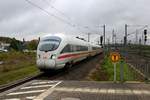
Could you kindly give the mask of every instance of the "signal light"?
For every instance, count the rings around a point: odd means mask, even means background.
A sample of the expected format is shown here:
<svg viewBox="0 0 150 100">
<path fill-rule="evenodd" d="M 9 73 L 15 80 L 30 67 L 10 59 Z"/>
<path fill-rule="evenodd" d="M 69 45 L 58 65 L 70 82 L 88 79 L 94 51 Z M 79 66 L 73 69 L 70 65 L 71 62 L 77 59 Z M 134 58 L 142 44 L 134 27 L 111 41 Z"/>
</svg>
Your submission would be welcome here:
<svg viewBox="0 0 150 100">
<path fill-rule="evenodd" d="M 144 40 L 147 41 L 147 37 L 146 35 Z"/>
<path fill-rule="evenodd" d="M 145 29 L 144 31 L 144 35 L 147 35 L 147 30 Z"/>
<path fill-rule="evenodd" d="M 103 41 L 103 36 L 101 36 L 100 38 L 101 46 Z"/>
<path fill-rule="evenodd" d="M 147 39 L 147 30 L 145 28 L 144 32 L 145 38 L 144 40 L 146 43 Z"/>
</svg>

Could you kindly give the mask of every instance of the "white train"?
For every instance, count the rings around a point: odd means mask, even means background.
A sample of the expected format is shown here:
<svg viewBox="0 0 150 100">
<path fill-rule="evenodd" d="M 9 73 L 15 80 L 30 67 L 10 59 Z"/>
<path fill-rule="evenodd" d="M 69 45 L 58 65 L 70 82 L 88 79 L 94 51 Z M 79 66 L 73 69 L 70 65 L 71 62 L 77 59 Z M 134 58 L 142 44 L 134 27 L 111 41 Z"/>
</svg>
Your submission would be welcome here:
<svg viewBox="0 0 150 100">
<path fill-rule="evenodd" d="M 61 34 L 56 34 L 54 35 L 47 35 L 41 38 L 39 44 L 38 43 L 37 54 L 37 59 L 36 64 L 37 62 L 37 66 L 40 70 L 53 69 L 58 69 L 70 67 L 73 64 L 77 62 L 100 53 L 102 53 L 102 50 L 100 46 L 96 45 L 90 43 L 75 37 L 76 38 L 73 38 L 69 36 Z"/>
</svg>

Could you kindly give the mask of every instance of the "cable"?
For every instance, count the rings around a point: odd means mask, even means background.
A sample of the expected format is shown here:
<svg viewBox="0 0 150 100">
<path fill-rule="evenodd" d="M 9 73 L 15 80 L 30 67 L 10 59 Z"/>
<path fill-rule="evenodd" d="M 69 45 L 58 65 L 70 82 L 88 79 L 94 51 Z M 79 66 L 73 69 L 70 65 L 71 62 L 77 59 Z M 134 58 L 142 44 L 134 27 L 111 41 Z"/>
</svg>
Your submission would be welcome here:
<svg viewBox="0 0 150 100">
<path fill-rule="evenodd" d="M 70 17 L 69 17 L 64 13 L 58 9 L 54 7 L 51 3 L 50 4 L 51 0 L 48 1 L 50 1 L 50 2 L 49 2 L 47 2 L 47 0 L 42 0 L 46 2 L 45 3 L 47 3 L 48 3 L 50 7 L 56 11 L 63 16 L 68 20 L 73 23 Z M 80 31 L 82 30 L 78 29 L 81 28 L 81 24 L 80 27 L 78 26 L 80 25 L 74 24 L 73 25 L 75 28 L 80 30 Z M 82 28 L 84 28 L 83 26 Z"/>
<path fill-rule="evenodd" d="M 70 17 L 66 16 L 66 14 L 56 8 L 50 3 L 52 1 L 50 0 L 50 2 L 47 2 L 46 0 L 42 0 L 45 1 L 46 4 L 48 3 L 51 8 L 54 9 L 56 10 L 54 11 L 56 11 L 62 15 L 71 22 L 72 22 Z M 73 26 L 79 28 L 79 26 L 83 28 L 85 28 L 89 30 L 89 31 L 93 31 L 93 30 L 86 26 L 86 27 L 79 25 L 73 24 Z"/>
<path fill-rule="evenodd" d="M 148 30 L 150 30 L 150 27 L 147 27 Z"/>
<path fill-rule="evenodd" d="M 68 25 L 73 27 L 75 26 L 71 24 L 71 23 L 64 20 L 53 14 L 44 9 L 32 2 L 28 0 L 25 0 L 26 2 L 39 9 L 46 13 L 46 14 L 55 18 L 59 20 L 64 23 L 68 24 Z"/>
<path fill-rule="evenodd" d="M 149 26 L 147 25 L 140 25 L 136 24 L 138 25 L 126 25 L 129 27 L 138 27 L 145 26 Z"/>
<path fill-rule="evenodd" d="M 56 8 L 51 4 L 51 0 L 49 0 L 49 2 L 46 1 L 48 0 L 42 0 L 45 1 L 46 5 L 47 4 L 53 9 L 68 19 L 71 20 L 67 15 L 66 17 L 66 14 Z"/>
<path fill-rule="evenodd" d="M 90 27 L 84 27 L 80 25 L 72 24 L 72 23 L 60 18 L 57 16 L 49 12 L 43 8 L 28 0 L 25 0 L 26 2 L 39 9 L 46 13 L 46 14 L 55 18 L 59 20 L 64 23 L 68 24 L 70 26 L 79 30 L 83 33 L 85 33 L 80 30 L 81 27 L 85 29 L 88 29 L 90 31 L 94 31 L 88 28 Z M 58 10 L 56 11 L 64 15 L 65 14 L 60 11 Z M 54 6 L 53 8 L 56 10 L 56 9 Z M 98 33 L 93 33 L 96 34 Z M 70 20 L 69 18 L 68 20 Z M 66 16 L 65 15 L 65 17 L 66 17 Z"/>
<path fill-rule="evenodd" d="M 148 27 L 146 24 L 145 26 L 139 29 L 138 29 L 135 31 L 128 34 L 127 36 L 128 36 L 137 32 L 136 31 L 139 31 L 144 29 L 144 28 Z"/>
</svg>

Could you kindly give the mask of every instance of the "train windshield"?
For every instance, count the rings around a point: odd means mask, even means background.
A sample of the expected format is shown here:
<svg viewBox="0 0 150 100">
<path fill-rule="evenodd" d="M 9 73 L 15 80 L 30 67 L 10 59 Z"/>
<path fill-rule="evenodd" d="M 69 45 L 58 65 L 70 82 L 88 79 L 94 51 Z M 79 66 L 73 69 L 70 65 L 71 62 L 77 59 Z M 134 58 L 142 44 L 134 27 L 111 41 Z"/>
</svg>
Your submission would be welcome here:
<svg viewBox="0 0 150 100">
<path fill-rule="evenodd" d="M 58 37 L 49 37 L 47 38 L 46 38 L 40 41 L 39 46 L 40 47 L 38 47 L 40 51 L 53 51 L 57 49 L 58 48 L 61 41 L 62 40 Z"/>
</svg>

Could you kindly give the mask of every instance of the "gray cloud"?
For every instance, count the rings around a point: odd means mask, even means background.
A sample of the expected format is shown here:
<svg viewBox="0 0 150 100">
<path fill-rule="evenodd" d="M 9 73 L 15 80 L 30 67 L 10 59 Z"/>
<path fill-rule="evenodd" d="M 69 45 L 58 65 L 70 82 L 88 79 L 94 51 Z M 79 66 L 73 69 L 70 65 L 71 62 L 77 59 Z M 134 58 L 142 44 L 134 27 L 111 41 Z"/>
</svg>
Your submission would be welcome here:
<svg viewBox="0 0 150 100">
<path fill-rule="evenodd" d="M 140 24 L 144 25 L 146 24 L 150 24 L 150 15 L 149 10 L 150 12 L 150 5 L 149 7 L 150 1 L 148 0 L 29 0 L 44 9 L 64 20 L 71 22 L 72 24 L 76 24 L 77 27 L 74 28 L 64 23 L 57 19 L 52 16 L 47 15 L 46 13 L 35 7 L 31 5 L 24 0 L 1 0 L 0 3 L 0 35 L 5 36 L 15 37 L 21 40 L 24 36 L 28 39 L 36 38 L 39 36 L 43 35 L 45 33 L 51 33 L 64 32 L 72 34 L 86 33 L 88 32 L 92 33 L 96 32 L 102 34 L 102 28 L 99 28 L 95 26 L 106 24 L 107 25 L 106 30 L 107 28 L 107 38 L 111 37 L 111 32 L 113 28 L 115 29 L 118 35 L 118 38 L 123 38 L 124 32 L 124 24 Z M 57 9 L 61 11 L 67 18 L 65 17 L 57 11 L 55 9 L 51 8 L 49 4 L 51 4 Z M 92 29 L 89 29 L 91 30 L 85 29 L 81 26 L 88 26 Z M 132 28 L 128 28 L 130 33 L 136 29 L 131 27 Z M 93 40 L 98 37 L 96 35 L 92 35 Z M 87 37 L 87 35 L 82 34 L 83 37 Z M 131 39 L 134 37 L 132 36 L 129 38 Z"/>
</svg>

